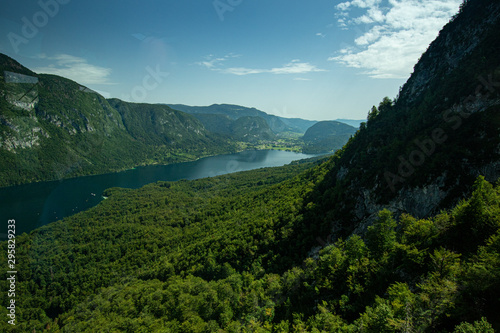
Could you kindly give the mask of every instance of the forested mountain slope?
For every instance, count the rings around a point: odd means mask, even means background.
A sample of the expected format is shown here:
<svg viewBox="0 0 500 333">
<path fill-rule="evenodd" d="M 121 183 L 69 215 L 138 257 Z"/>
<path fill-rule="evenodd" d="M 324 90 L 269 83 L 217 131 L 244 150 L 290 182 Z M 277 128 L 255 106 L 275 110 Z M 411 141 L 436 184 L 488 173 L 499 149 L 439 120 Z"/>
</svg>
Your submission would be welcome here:
<svg viewBox="0 0 500 333">
<path fill-rule="evenodd" d="M 122 170 L 139 165 L 158 163 L 168 163 L 191 160 L 201 156 L 234 151 L 233 147 L 226 140 L 206 131 L 201 123 L 188 114 L 173 110 L 166 106 L 127 103 L 116 100 L 108 101 L 98 94 L 70 80 L 52 75 L 40 75 L 32 72 L 7 56 L 0 54 L 0 187 L 36 181 L 50 180 Z"/>
<path fill-rule="evenodd" d="M 96 330 L 118 332 L 492 332 L 500 329 L 500 195 L 499 172 L 500 149 L 499 92 L 500 3 L 496 1 L 470 0 L 432 43 L 395 101 L 387 98 L 369 113 L 367 122 L 345 146 L 328 160 L 253 171 L 194 181 L 160 182 L 136 190 L 110 189 L 105 193 L 110 198 L 92 209 L 18 237 L 16 243 L 18 266 L 17 328 L 0 322 L 2 331 L 92 332 Z M 7 317 L 7 296 L 2 292 L 0 316 Z M 8 243 L 3 242 L 0 254 L 5 261 Z M 9 288 L 7 279 L 0 280 L 2 290 Z"/>
<path fill-rule="evenodd" d="M 213 114 L 224 115 L 234 120 L 236 120 L 242 117 L 259 117 L 265 120 L 268 124 L 272 131 L 276 134 L 289 131 L 300 133 L 304 133 L 310 127 L 316 123 L 316 121 L 307 120 L 298 118 L 286 118 L 268 114 L 255 108 L 250 108 L 238 105 L 222 104 L 215 104 L 208 106 L 191 106 L 180 104 L 172 104 L 171 107 L 191 114 Z"/>
<path fill-rule="evenodd" d="M 193 181 L 159 182 L 137 190 L 111 189 L 104 193 L 110 198 L 91 210 L 43 227 L 16 239 L 17 279 L 16 289 L 17 327 L 0 322 L 1 331 L 94 332 L 97 326 L 102 331 L 133 332 L 232 332 L 247 331 L 270 332 L 359 332 L 440 331 L 471 332 L 472 327 L 500 327 L 497 314 L 500 303 L 500 190 L 479 177 L 473 195 L 451 210 L 426 219 L 417 219 L 406 214 L 395 220 L 389 210 L 383 210 L 363 238 L 355 235 L 328 245 L 328 234 L 319 235 L 310 224 L 307 211 L 312 205 L 304 200 L 328 171 L 325 162 L 315 166 L 305 164 L 260 170 Z M 307 249 L 316 244 L 322 250 L 307 259 Z M 6 261 L 7 244 L 3 242 L 1 255 Z M 5 305 L 8 299 L 6 293 L 1 293 L 1 303 Z M 0 284 L 7 291 L 9 281 L 3 279 Z M 6 306 L 2 306 L 1 315 L 7 316 Z"/>
<path fill-rule="evenodd" d="M 356 229 L 361 232 L 376 216 L 379 210 L 386 207 L 398 214 L 407 213 L 420 217 L 425 217 L 451 207 L 470 190 L 477 175 L 484 175 L 487 180 L 494 182 L 500 175 L 500 57 L 500 4 L 495 1 L 468 1 L 463 5 L 460 14 L 444 27 L 437 38 L 429 47 L 415 67 L 414 72 L 395 100 L 384 98 L 380 105 L 370 111 L 367 122 L 331 163 L 331 170 L 317 190 L 318 204 L 317 213 L 320 218 L 311 223 L 327 223 L 336 232 L 336 236 L 347 235 Z"/>
<path fill-rule="evenodd" d="M 349 138 L 355 134 L 356 128 L 346 124 L 336 121 L 320 121 L 309 128 L 304 135 L 303 138 L 305 144 L 304 148 L 304 152 L 313 153 L 333 152 L 342 148 Z"/>
<path fill-rule="evenodd" d="M 271 140 L 275 138 L 275 136 L 268 124 L 263 118 L 255 116 L 243 116 L 237 119 L 232 119 L 226 115 L 218 114 L 196 113 L 192 115 L 201 122 L 205 128 L 214 133 L 223 135 L 237 141 L 250 142 L 257 142 L 263 140 Z"/>
</svg>

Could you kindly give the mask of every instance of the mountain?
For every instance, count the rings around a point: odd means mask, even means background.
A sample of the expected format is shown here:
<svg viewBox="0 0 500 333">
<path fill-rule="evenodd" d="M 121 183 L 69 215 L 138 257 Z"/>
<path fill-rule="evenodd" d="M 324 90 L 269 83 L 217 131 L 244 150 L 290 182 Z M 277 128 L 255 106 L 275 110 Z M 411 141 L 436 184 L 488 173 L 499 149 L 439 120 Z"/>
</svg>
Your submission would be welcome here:
<svg viewBox="0 0 500 333">
<path fill-rule="evenodd" d="M 226 140 L 205 130 L 202 124 L 192 116 L 172 109 L 167 106 L 128 103 L 117 100 L 107 100 L 91 90 L 73 81 L 58 76 L 36 74 L 9 57 L 0 54 L 0 186 L 7 186 L 29 182 L 50 180 L 116 171 L 130 168 L 140 165 L 156 163 L 168 163 L 191 160 L 202 156 L 233 151 L 235 149 Z"/>
<path fill-rule="evenodd" d="M 232 127 L 236 120 L 230 118 L 226 115 L 218 114 L 210 114 L 196 113 L 192 115 L 202 123 L 206 129 L 214 133 L 230 136 L 232 133 Z"/>
<path fill-rule="evenodd" d="M 350 137 L 356 133 L 356 128 L 340 122 L 334 121 L 320 121 L 309 128 L 303 136 L 303 140 L 305 144 L 304 149 L 304 153 L 320 153 L 331 152 L 342 148 L 348 141 Z"/>
<path fill-rule="evenodd" d="M 274 139 L 275 135 L 271 130 L 268 124 L 265 120 L 260 117 L 252 117 L 248 116 L 239 118 L 233 123 L 231 127 L 232 135 L 236 138 L 241 140 L 246 141 L 254 142 L 260 140 L 270 140 Z"/>
<path fill-rule="evenodd" d="M 341 122 L 356 128 L 357 130 L 360 127 L 362 122 L 366 122 L 366 120 L 361 120 L 343 119 L 336 119 L 335 121 Z"/>
<path fill-rule="evenodd" d="M 24 295 L 15 299 L 17 327 L 0 322 L 1 331 L 94 332 L 98 326 L 100 331 L 195 332 L 494 332 L 500 330 L 500 182 L 500 70 L 500 5 L 499 1 L 468 0 L 417 62 L 413 73 L 396 99 L 385 98 L 369 112 L 367 123 L 332 158 L 193 181 L 159 182 L 134 190 L 114 188 L 106 191 L 108 198 L 97 207 L 16 237 L 16 288 Z M 9 299 L 2 292 L 0 314 L 10 316 Z M 0 253 L 7 262 L 9 242 L 2 242 Z M 12 280 L 1 279 L 1 290 L 8 290 Z"/>
<path fill-rule="evenodd" d="M 225 115 L 219 114 L 205 114 L 201 113 L 192 115 L 199 120 L 204 126 L 208 130 L 214 133 L 224 135 L 234 140 L 246 142 L 254 142 L 271 140 L 275 138 L 275 134 L 271 130 L 267 122 L 261 117 L 244 116 L 234 120 Z"/>
<path fill-rule="evenodd" d="M 214 104 L 210 106 L 190 106 L 179 104 L 170 104 L 169 106 L 175 109 L 192 114 L 214 114 L 225 115 L 234 120 L 245 116 L 260 117 L 265 119 L 272 131 L 276 134 L 283 132 L 289 132 L 304 133 L 311 126 L 317 122 L 298 118 L 287 118 L 271 115 L 257 109 L 235 105 L 223 104 Z"/>
<path fill-rule="evenodd" d="M 141 142 L 160 146 L 167 145 L 181 149 L 184 147 L 188 150 L 192 148 L 187 146 L 191 143 L 196 145 L 209 143 L 202 141 L 209 136 L 209 132 L 203 127 L 201 123 L 193 117 L 185 113 L 175 110 L 163 105 L 159 105 L 128 103 L 117 99 L 111 99 L 107 101 L 120 115 L 127 132 L 136 140 Z"/>
<path fill-rule="evenodd" d="M 425 217 L 451 207 L 472 190 L 472 184 L 478 175 L 484 175 L 488 181 L 495 182 L 500 175 L 499 98 L 500 94 L 499 83 L 500 74 L 497 54 L 500 47 L 500 8 L 497 2 L 477 0 L 464 2 L 460 13 L 444 27 L 415 66 L 413 74 L 401 89 L 399 96 L 394 100 L 386 98 L 370 112 L 367 122 L 353 139 L 349 141 L 332 165 L 332 169 L 317 195 L 323 198 L 319 214 L 334 214 L 328 223 L 335 226 L 336 236 L 347 235 L 354 231 L 361 232 L 374 220 L 381 209 L 388 207 L 398 215 L 407 213 L 417 217 Z"/>
<path fill-rule="evenodd" d="M 296 118 L 291 118 L 277 117 L 285 124 L 293 129 L 298 133 L 306 133 L 304 132 L 318 121 L 304 120 L 306 119 Z"/>
</svg>

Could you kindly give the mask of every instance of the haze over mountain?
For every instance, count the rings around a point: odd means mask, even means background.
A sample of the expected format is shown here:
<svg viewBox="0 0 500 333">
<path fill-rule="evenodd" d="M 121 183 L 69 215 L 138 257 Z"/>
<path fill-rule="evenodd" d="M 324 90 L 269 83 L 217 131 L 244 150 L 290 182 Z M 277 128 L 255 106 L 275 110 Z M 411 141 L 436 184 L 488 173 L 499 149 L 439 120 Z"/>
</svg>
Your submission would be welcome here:
<svg viewBox="0 0 500 333">
<path fill-rule="evenodd" d="M 335 121 L 341 122 L 356 128 L 359 128 L 362 122 L 366 122 L 366 119 L 359 120 L 347 119 L 335 119 Z"/>
</svg>

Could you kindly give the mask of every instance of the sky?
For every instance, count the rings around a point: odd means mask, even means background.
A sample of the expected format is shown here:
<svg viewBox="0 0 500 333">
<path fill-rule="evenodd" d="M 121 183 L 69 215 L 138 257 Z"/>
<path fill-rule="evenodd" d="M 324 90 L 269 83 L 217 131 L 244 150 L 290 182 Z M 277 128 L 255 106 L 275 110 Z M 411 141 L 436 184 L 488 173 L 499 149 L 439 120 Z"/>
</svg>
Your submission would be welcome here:
<svg viewBox="0 0 500 333">
<path fill-rule="evenodd" d="M 386 96 L 395 99 L 400 88 L 410 76 L 417 61 L 442 28 L 458 11 L 461 0 L 354 0 L 350 1 L 310 0 L 99 0 L 3 0 L 0 4 L 0 52 L 8 55 L 35 72 L 55 74 L 71 79 L 110 98 L 118 98 L 132 102 L 183 104 L 201 106 L 227 103 L 257 108 L 268 113 L 284 117 L 298 117 L 311 120 L 364 119 L 372 105 L 377 105 Z"/>
</svg>

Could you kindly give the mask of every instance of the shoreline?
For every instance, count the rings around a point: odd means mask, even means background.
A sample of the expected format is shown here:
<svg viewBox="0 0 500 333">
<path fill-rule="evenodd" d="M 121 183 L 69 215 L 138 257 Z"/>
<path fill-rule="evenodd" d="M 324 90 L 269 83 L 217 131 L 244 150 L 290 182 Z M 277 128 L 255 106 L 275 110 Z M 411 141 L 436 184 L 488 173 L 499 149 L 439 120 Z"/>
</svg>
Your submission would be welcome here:
<svg viewBox="0 0 500 333">
<path fill-rule="evenodd" d="M 204 158 L 219 156 L 224 155 L 229 155 L 239 153 L 246 151 L 253 151 L 251 150 L 260 151 L 267 150 L 284 151 L 296 153 L 304 153 L 292 150 L 286 149 L 270 148 L 260 149 L 255 147 L 248 149 L 249 147 L 246 149 L 238 149 L 224 153 L 220 154 L 210 154 L 202 155 L 193 159 L 187 159 L 173 162 L 169 163 L 161 163 L 157 162 L 151 163 L 142 163 L 129 167 L 114 170 L 110 170 L 105 172 L 99 173 L 86 173 L 79 175 L 54 179 L 39 180 L 17 184 L 4 186 L 0 186 L 0 190 L 5 190 L 11 188 L 13 188 L 41 183 L 59 182 L 76 178 L 96 176 L 112 174 L 124 172 L 134 170 L 140 167 L 153 166 L 166 166 L 181 163 L 192 162 L 200 160 Z M 181 156 L 177 155 L 173 154 L 173 156 Z"/>
</svg>

